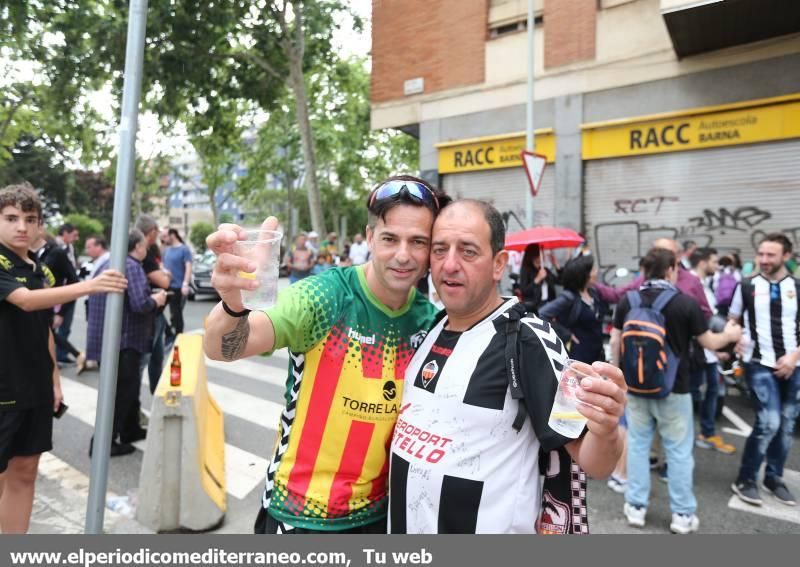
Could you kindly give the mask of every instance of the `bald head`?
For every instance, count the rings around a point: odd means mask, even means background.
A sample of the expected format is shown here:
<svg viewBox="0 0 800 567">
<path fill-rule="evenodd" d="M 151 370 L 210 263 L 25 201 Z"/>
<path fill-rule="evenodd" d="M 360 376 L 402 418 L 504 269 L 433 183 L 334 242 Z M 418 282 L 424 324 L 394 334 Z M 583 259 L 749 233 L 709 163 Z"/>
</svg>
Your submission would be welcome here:
<svg viewBox="0 0 800 567">
<path fill-rule="evenodd" d="M 678 243 L 676 240 L 667 238 L 659 238 L 654 241 L 653 246 L 655 248 L 659 248 L 669 250 L 673 252 L 677 258 L 680 254 L 680 248 Z"/>
<path fill-rule="evenodd" d="M 447 215 L 448 218 L 458 218 L 463 212 L 465 208 L 469 208 L 479 211 L 482 215 L 489 229 L 489 243 L 493 256 L 503 250 L 505 242 L 505 226 L 501 214 L 492 205 L 485 201 L 466 198 L 468 199 L 460 199 L 449 204 L 442 209 L 439 216 Z"/>
</svg>

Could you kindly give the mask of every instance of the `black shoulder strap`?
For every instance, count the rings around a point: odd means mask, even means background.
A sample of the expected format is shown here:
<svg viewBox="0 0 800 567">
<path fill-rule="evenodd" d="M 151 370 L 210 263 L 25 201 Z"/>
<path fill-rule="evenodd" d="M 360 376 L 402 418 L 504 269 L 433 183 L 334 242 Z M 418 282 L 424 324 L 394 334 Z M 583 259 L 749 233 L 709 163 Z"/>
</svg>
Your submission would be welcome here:
<svg viewBox="0 0 800 567">
<path fill-rule="evenodd" d="M 513 423 L 513 427 L 517 432 L 521 431 L 527 416 L 527 409 L 525 404 L 524 395 L 521 385 L 520 380 L 522 373 L 518 348 L 518 338 L 520 326 L 520 320 L 525 314 L 524 306 L 517 304 L 508 311 L 508 320 L 506 324 L 506 345 L 505 350 L 507 374 L 512 399 L 518 400 L 518 408 L 517 415 Z"/>
</svg>

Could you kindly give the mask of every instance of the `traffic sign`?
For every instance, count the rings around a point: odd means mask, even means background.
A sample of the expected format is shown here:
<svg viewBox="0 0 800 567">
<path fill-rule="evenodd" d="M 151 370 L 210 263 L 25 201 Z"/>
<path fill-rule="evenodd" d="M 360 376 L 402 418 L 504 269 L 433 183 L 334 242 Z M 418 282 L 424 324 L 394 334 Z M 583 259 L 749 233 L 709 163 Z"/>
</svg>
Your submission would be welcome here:
<svg viewBox="0 0 800 567">
<path fill-rule="evenodd" d="M 529 182 L 532 196 L 536 196 L 540 187 L 547 161 L 547 159 L 545 155 L 523 150 L 521 153 L 522 160 Z"/>
</svg>

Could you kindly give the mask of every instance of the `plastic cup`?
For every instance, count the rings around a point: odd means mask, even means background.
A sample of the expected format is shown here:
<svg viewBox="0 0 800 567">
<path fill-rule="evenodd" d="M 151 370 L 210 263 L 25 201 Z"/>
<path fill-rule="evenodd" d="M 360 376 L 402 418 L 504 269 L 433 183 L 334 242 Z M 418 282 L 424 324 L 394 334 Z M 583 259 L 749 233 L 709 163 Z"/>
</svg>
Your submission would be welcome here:
<svg viewBox="0 0 800 567">
<path fill-rule="evenodd" d="M 581 433 L 586 425 L 587 419 L 577 411 L 577 407 L 580 402 L 576 396 L 581 380 L 586 377 L 600 377 L 589 364 L 573 360 L 567 360 L 561 373 L 558 386 L 548 423 L 549 427 L 556 432 L 566 437 L 577 438 Z"/>
<path fill-rule="evenodd" d="M 234 247 L 235 254 L 253 261 L 256 265 L 256 270 L 252 272 L 238 272 L 239 277 L 257 281 L 259 285 L 255 290 L 241 290 L 242 302 L 245 308 L 253 310 L 262 310 L 272 306 L 276 303 L 279 273 L 280 253 L 280 243 L 284 234 L 278 231 L 256 229 L 246 231 L 247 238 L 236 243 Z"/>
</svg>

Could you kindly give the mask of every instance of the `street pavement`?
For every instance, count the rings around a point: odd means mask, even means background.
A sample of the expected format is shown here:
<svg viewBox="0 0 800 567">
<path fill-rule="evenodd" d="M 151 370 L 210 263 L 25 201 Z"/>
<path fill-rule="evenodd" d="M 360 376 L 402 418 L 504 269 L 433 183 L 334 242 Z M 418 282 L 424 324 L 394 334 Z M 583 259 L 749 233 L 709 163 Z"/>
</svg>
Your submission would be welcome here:
<svg viewBox="0 0 800 567">
<path fill-rule="evenodd" d="M 209 390 L 225 414 L 227 510 L 224 522 L 214 531 L 218 533 L 250 533 L 260 501 L 267 459 L 274 445 L 288 363 L 288 353 L 279 351 L 270 357 L 256 357 L 234 363 L 206 362 Z M 66 402 L 71 408 L 54 426 L 54 450 L 42 457 L 30 533 L 83 533 L 89 482 L 90 462 L 88 448 L 93 429 L 99 373 L 95 370 L 75 377 L 74 366 L 66 365 L 62 371 Z M 764 507 L 758 508 L 739 502 L 730 492 L 730 485 L 736 475 L 741 451 L 753 417 L 746 397 L 731 395 L 724 415 L 719 424 L 727 440 L 737 447 L 737 454 L 727 455 L 696 448 L 695 485 L 699 505 L 700 533 L 800 533 L 800 507 L 785 507 L 764 492 Z M 623 497 L 607 488 L 605 482 L 590 480 L 588 496 L 590 524 L 593 533 L 668 533 L 670 516 L 666 486 L 652 474 L 652 494 L 646 528 L 629 528 L 622 513 Z M 108 533 L 149 533 L 131 517 L 139 491 L 146 488 L 146 479 L 139 478 L 145 442 L 139 442 L 135 454 L 110 459 L 107 503 L 117 510 L 106 507 L 104 531 Z M 186 332 L 202 333 L 203 319 L 215 303 L 215 299 L 202 296 L 185 305 Z M 800 496 L 800 446 L 796 443 L 788 461 L 785 479 L 793 493 Z M 79 348 L 83 348 L 86 334 L 83 307 L 78 307 L 70 340 Z M 149 388 L 143 383 L 141 395 L 143 409 L 147 412 L 151 403 Z"/>
</svg>

